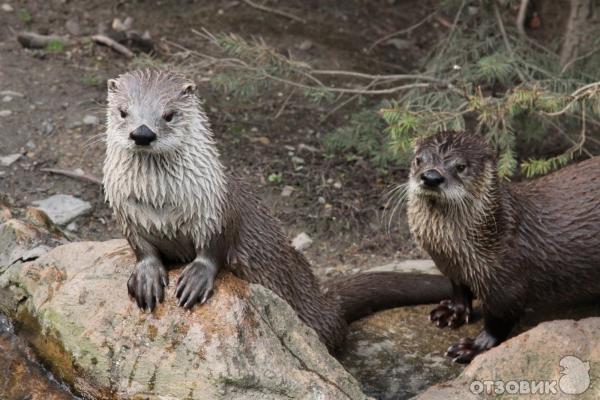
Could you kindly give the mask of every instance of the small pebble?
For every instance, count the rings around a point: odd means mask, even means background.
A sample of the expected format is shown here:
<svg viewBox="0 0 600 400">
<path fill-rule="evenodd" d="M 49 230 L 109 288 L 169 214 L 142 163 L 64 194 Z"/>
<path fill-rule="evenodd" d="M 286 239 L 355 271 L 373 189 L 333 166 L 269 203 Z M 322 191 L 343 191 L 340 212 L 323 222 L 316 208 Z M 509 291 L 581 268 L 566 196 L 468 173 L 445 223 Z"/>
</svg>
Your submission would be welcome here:
<svg viewBox="0 0 600 400">
<path fill-rule="evenodd" d="M 7 12 L 11 12 L 15 10 L 14 9 L 10 4 L 7 3 L 3 3 L 1 7 L 3 11 Z"/>
<path fill-rule="evenodd" d="M 313 153 L 319 152 L 317 151 L 319 150 L 315 147 L 302 143 L 298 145 L 298 151 L 307 151 Z"/>
<path fill-rule="evenodd" d="M 18 160 L 21 156 L 21 154 L 20 153 L 17 153 L 9 155 L 2 157 L 0 157 L 0 166 L 8 167 Z"/>
<path fill-rule="evenodd" d="M 313 241 L 305 232 L 303 232 L 299 234 L 292 240 L 292 244 L 295 249 L 301 251 L 306 249 L 312 245 Z"/>
<path fill-rule="evenodd" d="M 284 186 L 283 190 L 282 188 L 281 196 L 284 197 L 290 197 L 292 194 L 294 190 L 295 189 L 291 186 Z"/>
<path fill-rule="evenodd" d="M 52 123 L 48 121 L 44 121 L 42 124 L 41 134 L 46 135 L 46 136 L 51 134 L 54 130 L 54 127 Z"/>
<path fill-rule="evenodd" d="M 302 50 L 308 50 L 313 47 L 313 45 L 312 41 L 308 40 L 304 40 L 299 46 L 299 49 Z"/>
<path fill-rule="evenodd" d="M 0 110 L 0 117 L 7 117 L 11 115 L 12 113 L 12 111 L 10 110 Z"/>
<path fill-rule="evenodd" d="M 66 30 L 72 35 L 74 36 L 78 36 L 81 34 L 81 30 L 79 24 L 74 20 L 68 20 L 65 25 Z"/>
<path fill-rule="evenodd" d="M 99 123 L 99 118 L 93 115 L 87 115 L 85 116 L 84 117 L 82 121 L 84 125 L 98 125 Z"/>
</svg>

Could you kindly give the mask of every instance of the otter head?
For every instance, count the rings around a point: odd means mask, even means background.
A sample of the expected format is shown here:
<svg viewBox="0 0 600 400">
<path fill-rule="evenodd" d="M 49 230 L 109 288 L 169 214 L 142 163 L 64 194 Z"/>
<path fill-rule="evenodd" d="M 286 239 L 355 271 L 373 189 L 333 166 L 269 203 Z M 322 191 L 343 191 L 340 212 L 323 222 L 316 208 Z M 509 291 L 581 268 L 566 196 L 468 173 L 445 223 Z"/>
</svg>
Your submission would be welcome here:
<svg viewBox="0 0 600 400">
<path fill-rule="evenodd" d="M 446 204 L 464 204 L 473 199 L 485 197 L 486 193 L 490 188 L 496 175 L 494 155 L 481 136 L 459 132 L 442 132 L 419 141 L 416 145 L 412 162 L 408 187 L 409 198 L 422 198 Z"/>
<path fill-rule="evenodd" d="M 156 70 L 133 71 L 121 75 L 116 79 L 108 79 L 107 141 L 109 145 L 114 145 L 131 152 L 164 153 L 179 150 L 192 140 L 211 139 L 211 135 L 206 118 L 201 109 L 199 100 L 194 93 L 195 87 L 193 82 L 176 73 Z"/>
</svg>

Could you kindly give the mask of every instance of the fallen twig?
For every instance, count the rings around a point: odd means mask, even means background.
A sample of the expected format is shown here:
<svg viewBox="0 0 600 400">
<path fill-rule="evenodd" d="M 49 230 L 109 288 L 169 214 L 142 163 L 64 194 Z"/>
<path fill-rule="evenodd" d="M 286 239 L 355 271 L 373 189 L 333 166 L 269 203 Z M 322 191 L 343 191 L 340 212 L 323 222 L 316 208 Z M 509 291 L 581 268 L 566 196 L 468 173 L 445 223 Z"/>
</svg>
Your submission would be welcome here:
<svg viewBox="0 0 600 400">
<path fill-rule="evenodd" d="M 43 168 L 39 171 L 52 173 L 86 181 L 101 185 L 103 184 L 102 179 L 99 178 L 92 175 L 87 174 L 83 173 L 79 173 L 75 171 L 59 169 L 51 168 Z"/>
<path fill-rule="evenodd" d="M 278 111 L 273 118 L 273 119 L 277 119 L 282 113 L 286 107 L 289 101 L 296 91 L 297 88 L 294 88 L 289 94 L 286 98 L 281 106 Z"/>
<path fill-rule="evenodd" d="M 105 45 L 128 58 L 134 58 L 134 53 L 126 47 L 117 42 L 109 37 L 101 34 L 92 35 L 91 39 L 97 43 Z"/>
<path fill-rule="evenodd" d="M 410 27 L 399 30 L 384 36 L 378 39 L 369 46 L 366 52 L 371 52 L 375 47 L 384 42 L 396 36 L 404 34 L 409 33 L 425 23 L 437 14 L 437 10 L 432 13 L 428 15 L 420 21 Z"/>
<path fill-rule="evenodd" d="M 41 35 L 36 33 L 30 32 L 20 32 L 17 36 L 17 40 L 22 46 L 26 48 L 37 49 L 41 49 L 46 48 L 51 45 L 55 43 L 60 43 L 60 45 L 64 46 L 68 44 L 68 40 L 64 37 L 56 35 Z"/>
<path fill-rule="evenodd" d="M 253 2 L 250 0 L 242 0 L 243 2 L 252 7 L 262 11 L 271 13 L 276 14 L 295 21 L 305 24 L 307 21 L 290 13 L 271 8 L 266 6 L 257 4 Z"/>
</svg>

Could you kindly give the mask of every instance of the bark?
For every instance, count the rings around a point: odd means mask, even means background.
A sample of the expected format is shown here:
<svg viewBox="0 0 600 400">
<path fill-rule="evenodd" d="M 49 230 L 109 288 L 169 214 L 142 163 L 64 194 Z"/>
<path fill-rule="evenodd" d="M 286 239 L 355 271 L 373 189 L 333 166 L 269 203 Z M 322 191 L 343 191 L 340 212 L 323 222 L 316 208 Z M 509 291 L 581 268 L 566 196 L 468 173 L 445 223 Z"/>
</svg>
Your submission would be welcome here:
<svg viewBox="0 0 600 400">
<path fill-rule="evenodd" d="M 565 40 L 562 47 L 560 55 L 560 64 L 564 67 L 576 59 L 581 48 L 584 47 L 593 30 L 594 4 L 595 0 L 570 0 L 570 13 L 565 32 Z"/>
</svg>

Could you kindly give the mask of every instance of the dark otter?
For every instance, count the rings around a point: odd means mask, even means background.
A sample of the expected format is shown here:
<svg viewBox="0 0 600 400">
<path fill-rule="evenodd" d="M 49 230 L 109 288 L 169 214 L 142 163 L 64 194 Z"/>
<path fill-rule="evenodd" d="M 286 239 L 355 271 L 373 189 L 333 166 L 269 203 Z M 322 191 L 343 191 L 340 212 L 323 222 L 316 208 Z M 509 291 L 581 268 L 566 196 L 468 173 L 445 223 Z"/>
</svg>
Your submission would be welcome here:
<svg viewBox="0 0 600 400">
<path fill-rule="evenodd" d="M 292 247 L 276 221 L 260 203 L 243 181 L 225 173 L 205 115 L 195 94 L 193 83 L 178 74 L 151 70 L 128 73 L 108 82 L 107 147 L 104 169 L 104 184 L 107 198 L 137 258 L 137 265 L 128 282 L 128 289 L 140 308 L 152 310 L 164 297 L 164 289 L 168 284 L 164 262 L 188 263 L 178 281 L 176 292 L 180 305 L 188 309 L 197 303 L 204 303 L 210 295 L 217 272 L 224 267 L 230 268 L 235 275 L 250 282 L 262 284 L 287 300 L 305 323 L 313 328 L 330 350 L 337 348 L 345 336 L 348 322 L 380 309 L 403 305 L 437 302 L 451 294 L 451 286 L 446 277 L 382 273 L 370 273 L 329 282 L 321 289 L 306 259 Z"/>
<path fill-rule="evenodd" d="M 597 301 L 600 297 L 600 156 L 567 167 L 541 178 L 523 183 L 507 184 L 498 178 L 494 153 L 480 136 L 464 133 L 444 132 L 422 140 L 416 147 L 408 187 L 408 213 L 410 228 L 415 238 L 430 255 L 439 269 L 451 279 L 454 293 L 451 301 L 445 300 L 429 315 L 438 325 L 456 327 L 470 320 L 473 294 L 482 301 L 485 329 L 474 339 L 464 338 L 447 352 L 457 362 L 468 363 L 473 357 L 505 340 L 526 306 L 554 303 Z"/>
</svg>

